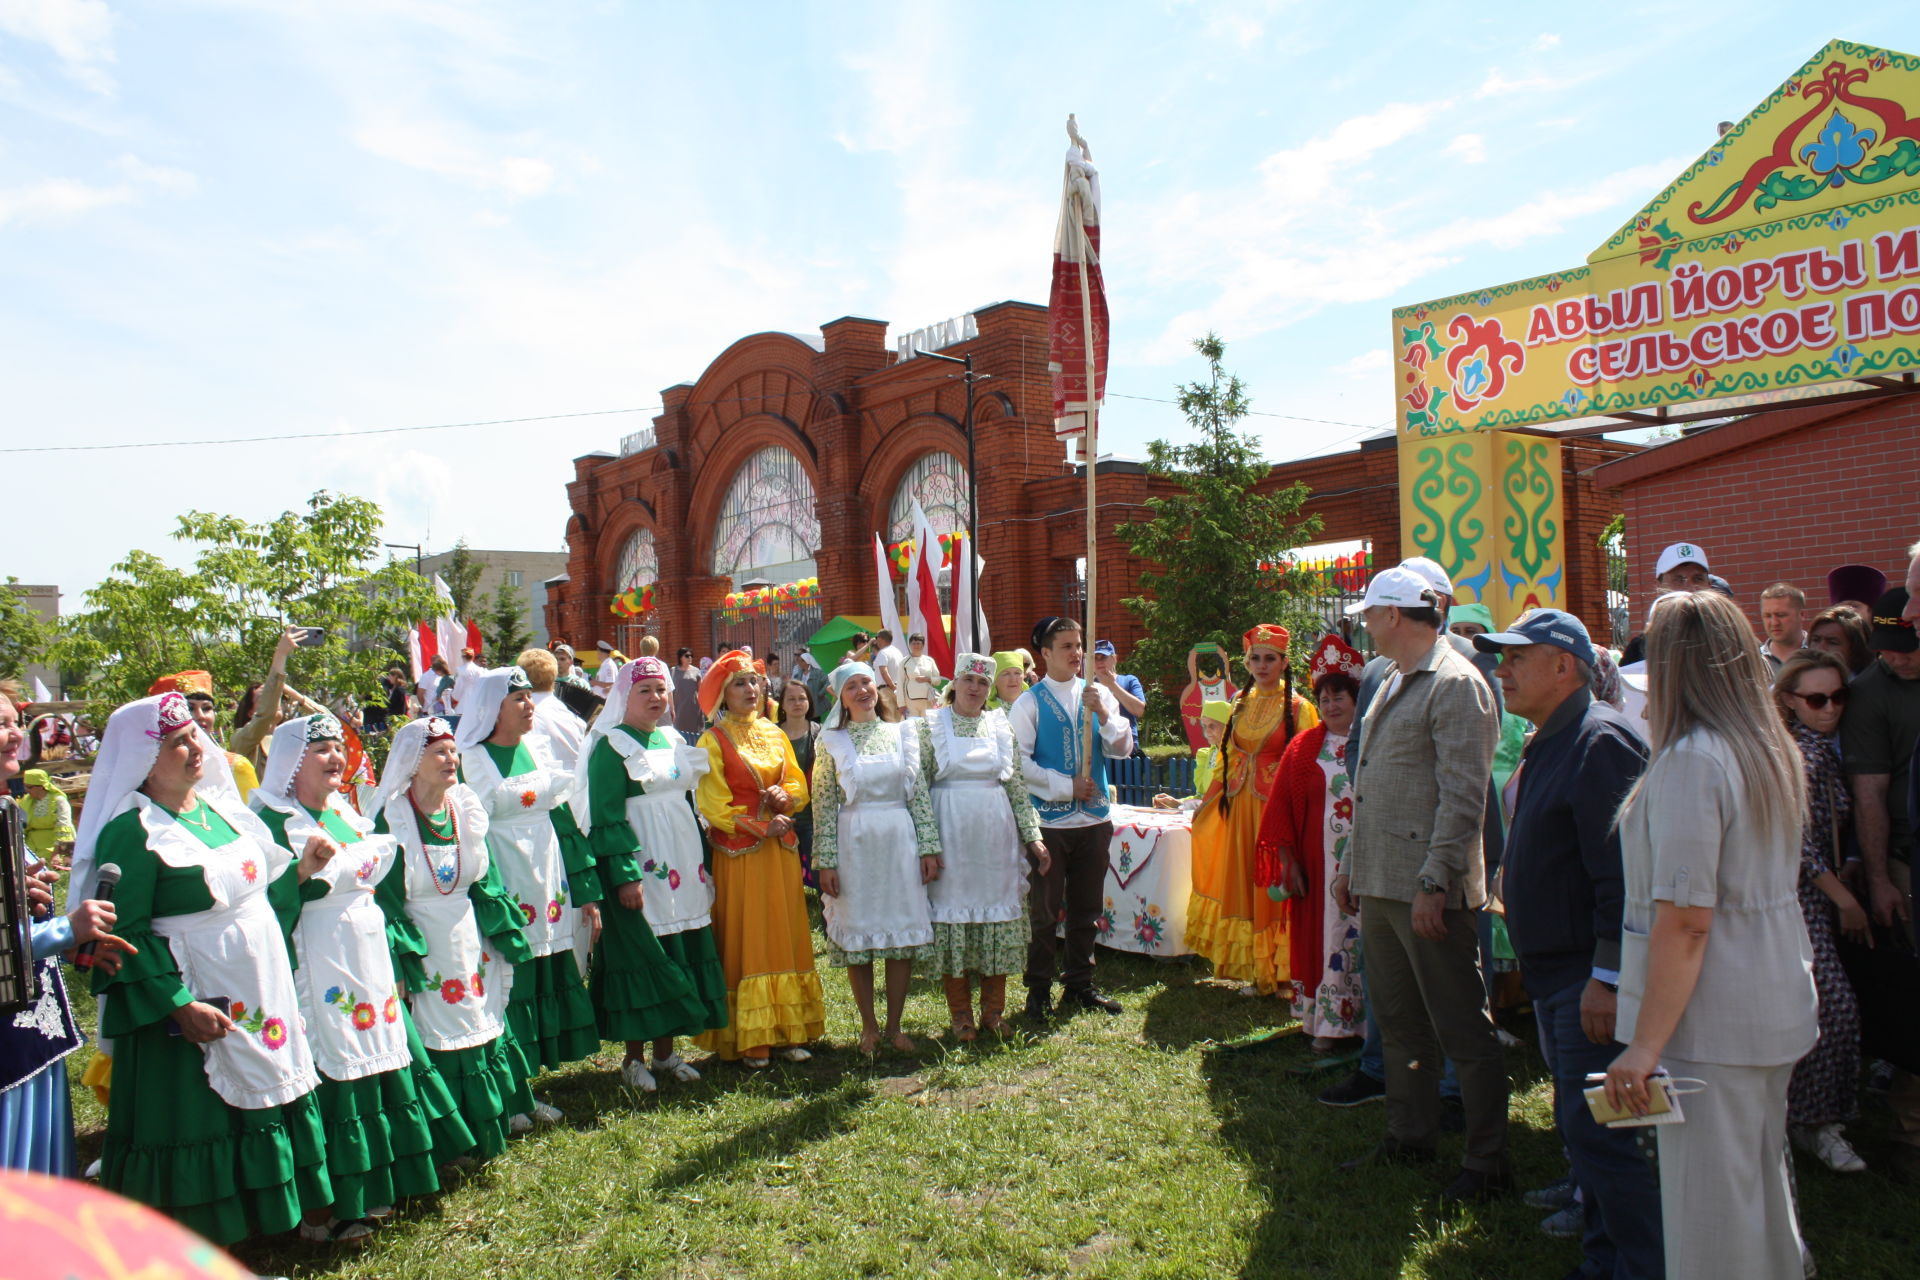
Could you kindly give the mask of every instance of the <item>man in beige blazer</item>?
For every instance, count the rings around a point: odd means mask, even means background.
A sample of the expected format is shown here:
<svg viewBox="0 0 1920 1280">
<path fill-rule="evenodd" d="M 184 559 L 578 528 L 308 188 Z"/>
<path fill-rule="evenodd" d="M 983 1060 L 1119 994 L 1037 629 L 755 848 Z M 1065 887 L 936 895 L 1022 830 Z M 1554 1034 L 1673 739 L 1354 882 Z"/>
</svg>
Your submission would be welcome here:
<svg viewBox="0 0 1920 1280">
<path fill-rule="evenodd" d="M 1399 567 L 1376 574 L 1363 600 L 1348 611 L 1362 615 L 1377 651 L 1395 664 L 1372 704 L 1355 773 L 1355 816 L 1348 874 L 1335 877 L 1331 892 L 1344 910 L 1359 913 L 1369 990 L 1385 1041 L 1388 1135 L 1369 1155 L 1341 1167 L 1355 1170 L 1380 1161 L 1434 1160 L 1441 1117 L 1439 1088 L 1444 1058 L 1454 1062 L 1466 1115 L 1463 1169 L 1442 1194 L 1451 1201 L 1485 1200 L 1509 1189 L 1511 1181 L 1506 1145 L 1508 1081 L 1481 974 L 1474 912 L 1487 901 L 1481 829 L 1499 720 L 1491 691 L 1479 672 L 1446 641 L 1436 594 L 1417 573 Z"/>
</svg>

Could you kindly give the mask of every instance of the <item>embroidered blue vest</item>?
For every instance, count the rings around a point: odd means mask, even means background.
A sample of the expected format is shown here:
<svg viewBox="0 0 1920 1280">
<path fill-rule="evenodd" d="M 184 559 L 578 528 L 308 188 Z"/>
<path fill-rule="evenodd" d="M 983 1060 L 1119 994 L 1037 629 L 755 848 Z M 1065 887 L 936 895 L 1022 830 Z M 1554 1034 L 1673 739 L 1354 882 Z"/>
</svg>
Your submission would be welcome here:
<svg viewBox="0 0 1920 1280">
<path fill-rule="evenodd" d="M 1037 709 L 1034 759 L 1040 766 L 1072 777 L 1079 769 L 1082 744 L 1082 719 L 1089 713 L 1077 703 L 1071 716 L 1044 682 L 1030 689 Z M 1056 824 L 1079 811 L 1099 821 L 1108 817 L 1107 767 L 1096 724 L 1091 772 L 1097 795 L 1092 801 L 1071 800 L 1059 802 L 1043 801 L 1035 797 L 1034 804 L 1042 824 Z"/>
</svg>

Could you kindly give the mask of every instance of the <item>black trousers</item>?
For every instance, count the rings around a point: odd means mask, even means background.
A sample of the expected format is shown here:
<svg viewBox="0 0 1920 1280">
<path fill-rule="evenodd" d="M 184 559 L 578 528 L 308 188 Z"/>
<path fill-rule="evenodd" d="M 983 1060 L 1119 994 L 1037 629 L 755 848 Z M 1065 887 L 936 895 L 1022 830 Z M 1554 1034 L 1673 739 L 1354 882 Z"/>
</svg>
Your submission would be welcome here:
<svg viewBox="0 0 1920 1280">
<path fill-rule="evenodd" d="M 1049 870 L 1043 874 L 1030 866 L 1028 903 L 1031 932 L 1025 975 L 1027 987 L 1050 987 L 1057 967 L 1062 984 L 1069 989 L 1090 988 L 1113 829 L 1111 821 L 1074 828 L 1041 828 L 1050 856 Z M 1065 926 L 1064 939 L 1056 936 L 1062 922 Z"/>
</svg>

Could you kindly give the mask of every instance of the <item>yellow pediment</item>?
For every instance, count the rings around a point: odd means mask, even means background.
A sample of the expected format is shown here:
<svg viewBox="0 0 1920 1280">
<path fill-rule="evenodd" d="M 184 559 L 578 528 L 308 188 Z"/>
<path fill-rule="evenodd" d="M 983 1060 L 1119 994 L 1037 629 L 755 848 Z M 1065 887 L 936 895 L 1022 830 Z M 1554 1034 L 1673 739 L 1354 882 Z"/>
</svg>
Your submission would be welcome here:
<svg viewBox="0 0 1920 1280">
<path fill-rule="evenodd" d="M 1592 263 L 1857 204 L 1920 187 L 1920 58 L 1838 40 L 1828 44 L 1707 150 L 1689 168 L 1587 258 Z"/>
</svg>

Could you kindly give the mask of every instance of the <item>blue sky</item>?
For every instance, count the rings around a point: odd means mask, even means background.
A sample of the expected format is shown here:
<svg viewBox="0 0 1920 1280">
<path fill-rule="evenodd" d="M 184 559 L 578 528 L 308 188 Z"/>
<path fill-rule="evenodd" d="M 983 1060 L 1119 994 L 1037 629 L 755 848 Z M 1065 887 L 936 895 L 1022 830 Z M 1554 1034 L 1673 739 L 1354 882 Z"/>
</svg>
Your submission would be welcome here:
<svg viewBox="0 0 1920 1280">
<path fill-rule="evenodd" d="M 25 454 L 18 447 L 322 432 L 657 406 L 660 388 L 693 378 L 734 338 L 763 329 L 806 331 L 848 312 L 914 328 L 1005 297 L 1044 302 L 1067 111 L 1076 111 L 1103 177 L 1116 393 L 1161 398 L 1200 370 L 1188 340 L 1217 329 L 1261 410 L 1347 425 L 1250 418 L 1275 460 L 1328 450 L 1390 420 L 1389 308 L 1574 264 L 1830 37 L 1920 52 L 1911 6 L 1186 3 L 1024 4 L 552 4 L 345 0 L 0 0 L 0 412 L 19 515 L 2 571 L 78 595 L 134 546 L 185 558 L 167 538 L 174 514 L 193 507 L 266 519 L 324 486 L 379 498 L 394 541 L 560 550 L 572 459 L 648 422 L 648 413 L 511 427 L 194 449 Z M 1182 425 L 1171 405 L 1115 399 L 1102 445 L 1131 455 Z"/>
</svg>

